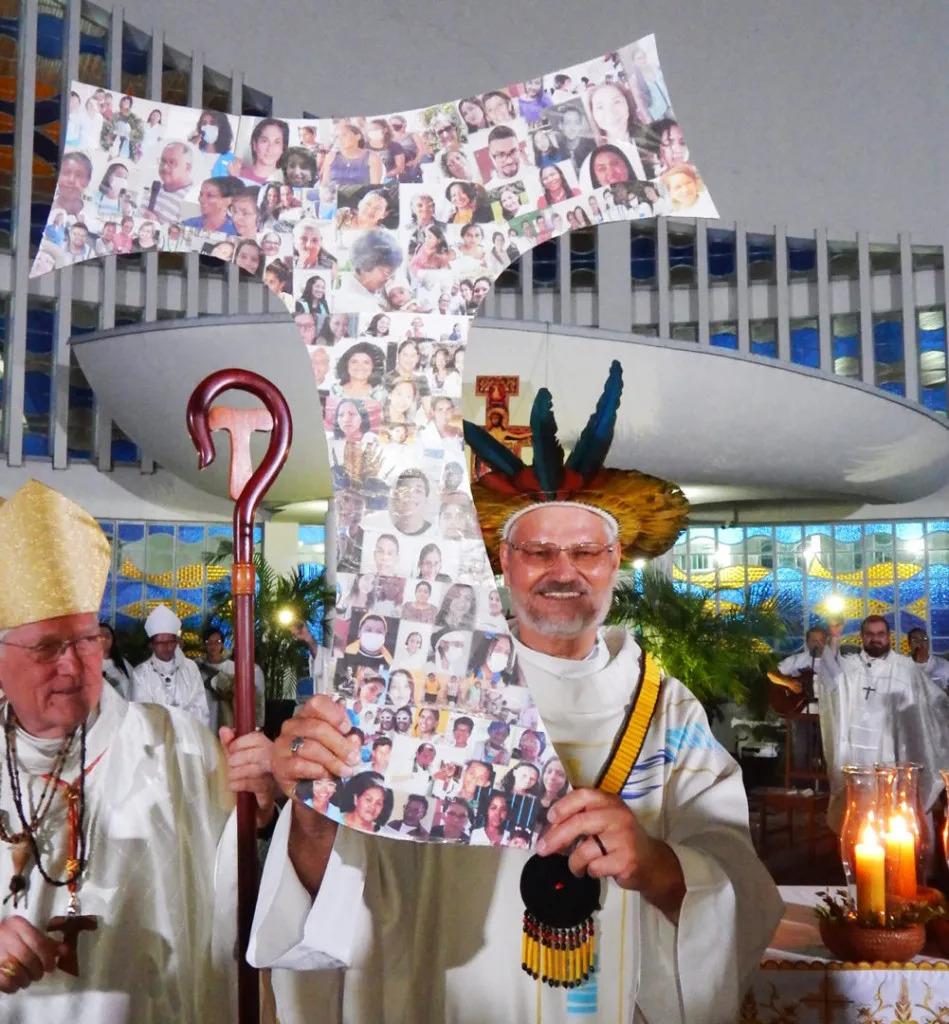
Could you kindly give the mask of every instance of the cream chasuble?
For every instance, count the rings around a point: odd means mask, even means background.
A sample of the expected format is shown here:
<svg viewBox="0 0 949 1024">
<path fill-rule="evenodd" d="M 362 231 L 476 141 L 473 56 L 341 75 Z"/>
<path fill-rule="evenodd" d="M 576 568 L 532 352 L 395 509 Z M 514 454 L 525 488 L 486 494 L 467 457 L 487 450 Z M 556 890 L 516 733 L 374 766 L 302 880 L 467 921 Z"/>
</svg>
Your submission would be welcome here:
<svg viewBox="0 0 949 1024">
<path fill-rule="evenodd" d="M 527 851 L 411 845 L 341 830 L 320 892 L 313 905 L 288 862 L 289 807 L 282 815 L 265 868 L 249 955 L 254 964 L 294 969 L 273 972 L 281 1024 L 397 1024 L 482 1024 L 486 1021 L 545 1022 L 646 1020 L 654 1024 L 707 1024 L 734 1019 L 743 987 L 780 918 L 781 904 L 774 885 L 753 852 L 747 829 L 747 807 L 738 767 L 712 737 L 700 705 L 676 680 L 666 679 L 642 752 L 621 794 L 649 832 L 670 842 L 682 865 L 688 889 L 677 929 L 636 894 L 604 883 L 604 908 L 597 914 L 599 970 L 582 987 L 567 991 L 541 985 L 520 971 L 521 916 L 519 881 Z M 590 784 L 607 755 L 639 679 L 639 648 L 624 630 L 606 630 L 588 661 L 547 658 L 519 645 L 524 672 L 559 755 L 578 784 Z"/>
<path fill-rule="evenodd" d="M 104 686 L 99 711 L 88 730 L 85 826 L 88 862 L 79 891 L 82 913 L 97 916 L 98 931 L 81 933 L 78 940 L 80 978 L 55 970 L 16 995 L 0 995 L 0 1020 L 25 1024 L 227 1024 L 235 1019 L 236 973 L 234 954 L 236 916 L 232 853 L 217 860 L 218 846 L 234 845 L 233 827 L 224 830 L 233 802 L 220 749 L 207 730 L 183 711 L 127 703 L 108 686 Z M 31 860 L 27 893 L 15 910 L 10 900 L 0 910 L 4 918 L 19 913 L 43 931 L 50 917 L 66 913 L 68 892 L 45 883 Z M 44 772 L 51 766 L 61 741 L 37 740 L 20 731 L 16 739 L 25 801 L 38 798 Z M 64 802 L 57 796 L 40 832 L 44 868 L 53 878 L 63 878 L 66 834 Z M 9 829 L 19 829 L 5 766 L 0 804 Z M 9 846 L 0 846 L 0 891 L 7 894 L 12 868 Z M 62 776 L 69 783 L 78 776 L 79 763 L 78 739 Z"/>
</svg>

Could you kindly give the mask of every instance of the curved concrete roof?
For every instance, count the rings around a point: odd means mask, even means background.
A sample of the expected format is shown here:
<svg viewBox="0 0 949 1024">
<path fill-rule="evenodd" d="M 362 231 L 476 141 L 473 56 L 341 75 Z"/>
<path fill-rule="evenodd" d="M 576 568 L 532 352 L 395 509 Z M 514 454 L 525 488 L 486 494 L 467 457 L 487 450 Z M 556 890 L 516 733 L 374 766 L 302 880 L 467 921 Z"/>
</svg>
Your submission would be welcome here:
<svg viewBox="0 0 949 1024">
<path fill-rule="evenodd" d="M 465 371 L 465 415 L 479 422 L 483 417 L 483 400 L 473 396 L 475 374 L 515 374 L 521 377 L 521 395 L 511 403 L 511 423 L 526 423 L 534 393 L 539 386 L 551 387 L 562 440 L 569 446 L 590 415 L 613 357 L 624 364 L 625 391 L 610 464 L 641 469 L 681 482 L 696 505 L 803 501 L 899 503 L 930 495 L 949 480 L 949 423 L 916 405 L 853 381 L 736 352 L 588 329 L 479 319 L 471 332 Z M 120 427 L 159 463 L 188 482 L 217 495 L 226 495 L 226 444 L 212 468 L 200 473 L 183 417 L 190 391 L 211 371 L 227 366 L 247 368 L 268 377 L 285 393 L 294 416 L 295 440 L 288 462 L 267 500 L 272 507 L 329 496 L 330 478 L 319 408 L 308 359 L 291 322 L 281 317 L 255 316 L 166 321 L 84 336 L 76 345 L 77 359 L 94 389 Z M 227 404 L 253 405 L 251 397 L 235 393 Z M 266 435 L 256 435 L 254 454 L 259 458 L 266 445 Z"/>
</svg>

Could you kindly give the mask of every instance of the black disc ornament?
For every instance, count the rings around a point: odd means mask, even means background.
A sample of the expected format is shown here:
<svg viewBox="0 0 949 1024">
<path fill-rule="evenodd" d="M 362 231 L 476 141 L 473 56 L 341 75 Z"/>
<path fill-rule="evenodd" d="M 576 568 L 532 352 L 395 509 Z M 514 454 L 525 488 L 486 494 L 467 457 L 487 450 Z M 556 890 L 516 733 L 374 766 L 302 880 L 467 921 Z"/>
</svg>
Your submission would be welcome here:
<svg viewBox="0 0 949 1024">
<path fill-rule="evenodd" d="M 594 932 L 593 914 L 600 908 L 600 881 L 585 875 L 576 878 L 569 869 L 567 856 L 557 854 L 545 857 L 533 856 L 526 863 L 521 876 L 520 889 L 525 908 L 522 942 L 522 968 L 529 974 L 553 986 L 575 987 L 585 981 L 593 968 Z"/>
</svg>

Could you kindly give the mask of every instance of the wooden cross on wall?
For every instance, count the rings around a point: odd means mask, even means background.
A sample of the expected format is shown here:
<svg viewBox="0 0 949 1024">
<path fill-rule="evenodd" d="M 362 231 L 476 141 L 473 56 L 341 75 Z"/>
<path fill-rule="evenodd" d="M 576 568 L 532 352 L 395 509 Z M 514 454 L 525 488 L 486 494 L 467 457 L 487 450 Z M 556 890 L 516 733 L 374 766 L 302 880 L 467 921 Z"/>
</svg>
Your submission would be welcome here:
<svg viewBox="0 0 949 1024">
<path fill-rule="evenodd" d="M 484 425 L 487 431 L 516 455 L 523 457 L 524 450 L 530 447 L 531 433 L 529 425 L 511 425 L 509 421 L 510 416 L 509 399 L 519 395 L 519 375 L 481 375 L 475 377 L 475 395 L 485 398 L 485 408 Z M 476 481 L 490 469 L 475 456 L 472 478 Z"/>
</svg>

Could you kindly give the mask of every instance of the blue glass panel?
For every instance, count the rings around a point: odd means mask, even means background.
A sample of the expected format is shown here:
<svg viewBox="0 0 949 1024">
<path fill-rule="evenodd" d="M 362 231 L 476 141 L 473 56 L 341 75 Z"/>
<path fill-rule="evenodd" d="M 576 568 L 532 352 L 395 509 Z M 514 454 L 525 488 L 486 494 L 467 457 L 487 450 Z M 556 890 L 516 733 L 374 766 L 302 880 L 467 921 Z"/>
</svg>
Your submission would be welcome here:
<svg viewBox="0 0 949 1024">
<path fill-rule="evenodd" d="M 859 359 L 861 354 L 860 338 L 856 336 L 836 336 L 833 340 L 833 353 L 834 359 L 847 358 L 854 358 Z"/>
<path fill-rule="evenodd" d="M 923 534 L 923 524 L 918 522 L 902 522 L 896 524 L 896 535 L 899 540 L 914 540 L 922 538 Z"/>
<path fill-rule="evenodd" d="M 533 280 L 535 284 L 544 285 L 550 285 L 556 283 L 558 276 L 558 245 L 556 241 L 549 241 L 536 246 L 533 251 Z"/>
<path fill-rule="evenodd" d="M 776 341 L 756 341 L 752 340 L 750 344 L 750 350 L 752 354 L 772 358 L 777 358 L 778 352 Z"/>
<path fill-rule="evenodd" d="M 775 532 L 777 542 L 783 544 L 796 543 L 801 541 L 803 536 L 803 528 L 799 526 L 777 526 Z M 749 536 L 752 535 L 749 529 Z"/>
<path fill-rule="evenodd" d="M 82 33 L 80 36 L 80 53 L 97 56 L 104 60 L 107 56 L 107 42 L 105 34 L 96 34 Z"/>
<path fill-rule="evenodd" d="M 921 403 L 928 409 L 939 412 L 946 412 L 949 407 L 949 392 L 947 392 L 947 386 L 944 384 L 939 386 L 921 388 L 920 395 Z"/>
<path fill-rule="evenodd" d="M 125 607 L 131 604 L 141 601 L 143 590 L 143 585 L 141 581 L 131 581 L 119 579 L 116 588 L 115 604 L 117 608 Z"/>
<path fill-rule="evenodd" d="M 940 520 L 932 520 L 927 523 L 927 533 L 945 532 L 949 532 L 949 520 Z"/>
<path fill-rule="evenodd" d="M 47 458 L 51 455 L 49 439 L 46 435 L 28 433 L 23 436 L 23 454 L 29 456 L 43 458 Z"/>
<path fill-rule="evenodd" d="M 205 530 L 203 526 L 187 525 L 177 527 L 177 536 L 179 541 L 183 543 L 190 544 L 203 543 Z"/>
<path fill-rule="evenodd" d="M 920 329 L 918 332 L 918 342 L 920 351 L 937 351 L 944 352 L 946 347 L 946 331 L 944 326 L 931 330 L 924 330 Z"/>
<path fill-rule="evenodd" d="M 749 264 L 759 262 L 773 262 L 775 258 L 774 239 L 768 236 L 748 236 L 746 241 L 747 249 L 747 255 Z"/>
<path fill-rule="evenodd" d="M 800 273 L 806 272 L 816 269 L 816 242 L 812 239 L 795 239 L 789 238 L 787 241 L 789 270 Z"/>
<path fill-rule="evenodd" d="M 676 245 L 670 243 L 669 248 L 669 264 L 670 268 L 679 267 L 695 267 L 695 241 Z"/>
<path fill-rule="evenodd" d="M 863 526 L 859 524 L 839 524 L 834 527 L 834 537 L 838 542 L 851 543 L 859 543 L 863 534 Z"/>
<path fill-rule="evenodd" d="M 799 327 L 791 330 L 791 362 L 798 364 L 818 368 L 820 364 L 819 332 L 816 328 L 808 327 Z"/>
<path fill-rule="evenodd" d="M 728 332 L 723 332 L 710 335 L 710 345 L 728 349 L 737 350 L 738 346 L 738 338 L 736 333 Z"/>
<path fill-rule="evenodd" d="M 26 416 L 47 416 L 50 409 L 51 381 L 48 373 L 33 371 L 27 371 L 25 375 L 24 400 L 24 412 Z"/>
<path fill-rule="evenodd" d="M 149 523 L 147 529 L 148 535 L 154 535 L 158 534 L 165 535 L 174 535 L 175 530 L 173 526 L 169 524 L 163 524 Z"/>
<path fill-rule="evenodd" d="M 48 354 L 52 352 L 54 321 L 54 314 L 52 310 L 32 308 L 27 311 L 26 348 L 28 352 L 38 354 Z"/>
<path fill-rule="evenodd" d="M 656 240 L 654 235 L 636 234 L 631 237 L 630 252 L 631 275 L 634 279 L 643 281 L 655 278 L 656 274 Z"/>
<path fill-rule="evenodd" d="M 880 389 L 890 393 L 906 397 L 905 396 L 905 384 L 901 381 L 885 381 L 878 385 Z"/>
<path fill-rule="evenodd" d="M 132 543 L 140 541 L 144 539 L 145 531 L 144 524 L 140 523 L 120 523 L 118 524 L 119 536 L 119 540 L 124 543 Z"/>
<path fill-rule="evenodd" d="M 746 529 L 746 534 L 748 538 L 757 537 L 766 537 L 770 538 L 772 533 L 772 528 L 769 526 L 751 526 Z"/>
<path fill-rule="evenodd" d="M 37 19 L 37 52 L 40 57 L 54 60 L 61 58 L 63 49 L 63 19 L 54 14 L 46 12 L 40 12 Z"/>
<path fill-rule="evenodd" d="M 123 36 L 122 55 L 122 70 L 127 74 L 135 76 L 143 76 L 147 74 L 149 53 L 147 46 L 142 46 L 134 33 L 125 32 Z"/>
<path fill-rule="evenodd" d="M 903 358 L 902 322 L 898 320 L 887 320 L 875 323 L 873 329 L 874 351 L 876 362 L 886 364 L 901 362 Z"/>
<path fill-rule="evenodd" d="M 719 529 L 717 538 L 719 543 L 729 545 L 739 544 L 743 541 L 744 530 L 740 527 L 727 527 Z"/>
<path fill-rule="evenodd" d="M 137 446 L 130 441 L 123 439 L 113 439 L 111 443 L 111 453 L 113 461 L 117 463 L 135 463 L 139 461 L 138 451 Z"/>
<path fill-rule="evenodd" d="M 735 273 L 736 265 L 736 258 L 735 235 L 733 231 L 724 231 L 713 229 L 708 229 L 708 253 L 709 273 L 711 277 L 726 277 Z"/>
<path fill-rule="evenodd" d="M 300 525 L 298 529 L 298 539 L 299 543 L 309 545 L 315 545 L 324 543 L 326 533 L 324 525 Z"/>
</svg>

